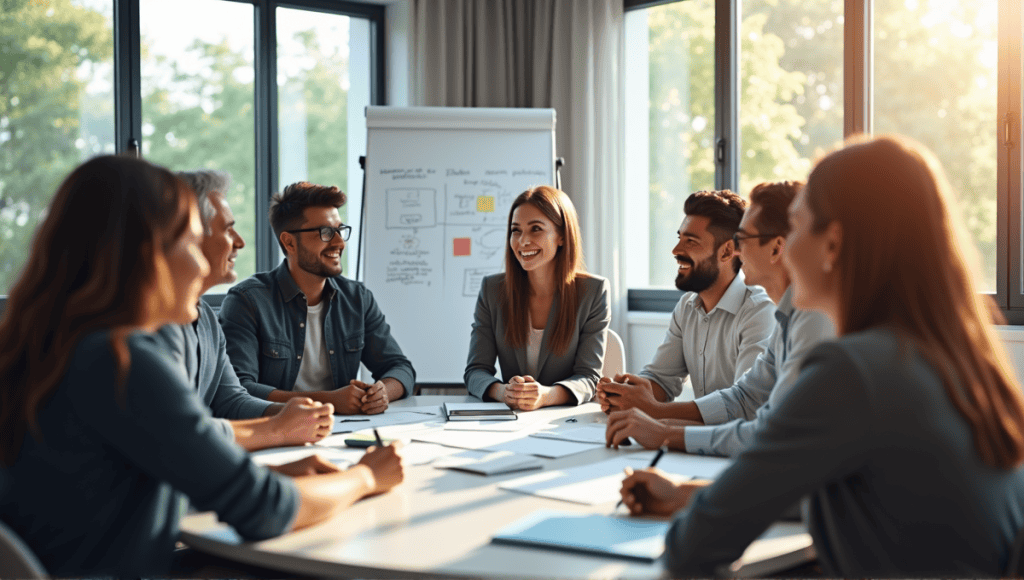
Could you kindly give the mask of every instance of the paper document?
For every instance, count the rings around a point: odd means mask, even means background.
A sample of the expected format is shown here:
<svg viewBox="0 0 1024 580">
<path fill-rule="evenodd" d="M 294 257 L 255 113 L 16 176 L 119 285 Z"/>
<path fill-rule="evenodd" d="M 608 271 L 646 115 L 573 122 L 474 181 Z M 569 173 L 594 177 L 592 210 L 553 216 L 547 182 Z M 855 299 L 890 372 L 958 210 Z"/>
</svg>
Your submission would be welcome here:
<svg viewBox="0 0 1024 580">
<path fill-rule="evenodd" d="M 595 505 L 619 500 L 621 483 L 624 478 L 624 470 L 627 466 L 636 469 L 648 467 L 654 452 L 639 452 L 588 465 L 561 470 L 554 470 L 514 479 L 503 483 L 499 487 L 506 490 L 588 505 Z"/>
<path fill-rule="evenodd" d="M 661 556 L 665 548 L 665 536 L 670 524 L 666 522 L 591 514 L 583 514 L 550 510 L 540 510 L 498 531 L 492 538 L 493 542 L 549 548 L 652 562 Z"/>
<path fill-rule="evenodd" d="M 486 453 L 481 456 L 479 452 L 467 451 L 434 462 L 435 467 L 451 469 L 486 475 L 493 475 L 540 468 L 543 466 L 541 461 L 535 457 L 528 455 L 521 455 L 506 451 Z"/>
<path fill-rule="evenodd" d="M 590 424 L 577 427 L 565 428 L 557 430 L 541 431 L 530 434 L 534 437 L 567 441 L 582 443 L 590 443 L 604 446 L 606 442 L 606 425 Z"/>
<path fill-rule="evenodd" d="M 542 439 L 527 437 L 528 431 L 508 432 L 476 431 L 473 432 L 443 429 L 422 432 L 411 434 L 414 440 L 467 449 L 474 449 L 496 451 L 506 451 L 549 458 L 557 458 L 593 449 L 598 445 L 592 444 Z"/>
<path fill-rule="evenodd" d="M 445 423 L 443 429 L 446 431 L 479 431 L 502 432 L 512 432 L 521 431 L 531 426 L 523 421 L 450 421 Z"/>
<path fill-rule="evenodd" d="M 254 463 L 265 466 L 274 466 L 292 462 L 317 454 L 342 468 L 346 468 L 357 463 L 363 454 L 363 450 L 356 450 L 345 448 L 327 447 L 313 445 L 307 446 L 267 449 L 254 452 L 250 455 Z"/>
<path fill-rule="evenodd" d="M 423 422 L 432 420 L 432 417 L 421 413 L 411 412 L 386 412 L 381 414 L 371 415 L 335 415 L 332 433 L 343 433 L 388 426 Z"/>
</svg>

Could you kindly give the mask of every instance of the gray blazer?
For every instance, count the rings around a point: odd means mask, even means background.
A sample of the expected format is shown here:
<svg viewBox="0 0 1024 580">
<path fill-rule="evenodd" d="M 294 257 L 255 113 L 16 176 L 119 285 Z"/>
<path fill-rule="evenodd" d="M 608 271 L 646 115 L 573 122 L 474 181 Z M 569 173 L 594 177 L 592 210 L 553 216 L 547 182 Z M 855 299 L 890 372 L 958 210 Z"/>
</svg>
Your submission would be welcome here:
<svg viewBox="0 0 1024 580">
<path fill-rule="evenodd" d="M 587 275 L 577 279 L 582 289 L 579 305 L 575 317 L 577 331 L 565 354 L 558 356 L 548 349 L 549 330 L 554 328 L 558 314 L 558 300 L 553 304 L 545 328 L 538 361 L 539 371 L 534 378 L 543 385 L 561 385 L 572 393 L 578 405 L 593 399 L 597 382 L 600 378 L 606 344 L 606 331 L 610 324 L 609 283 L 604 277 Z M 484 277 L 477 302 L 464 380 L 471 395 L 482 398 L 489 385 L 508 381 L 513 376 L 526 374 L 526 348 L 514 349 L 504 343 L 505 325 L 499 302 L 500 289 L 504 281 L 504 273 Z M 494 362 L 497 357 L 502 373 L 502 379 L 497 379 Z"/>
</svg>

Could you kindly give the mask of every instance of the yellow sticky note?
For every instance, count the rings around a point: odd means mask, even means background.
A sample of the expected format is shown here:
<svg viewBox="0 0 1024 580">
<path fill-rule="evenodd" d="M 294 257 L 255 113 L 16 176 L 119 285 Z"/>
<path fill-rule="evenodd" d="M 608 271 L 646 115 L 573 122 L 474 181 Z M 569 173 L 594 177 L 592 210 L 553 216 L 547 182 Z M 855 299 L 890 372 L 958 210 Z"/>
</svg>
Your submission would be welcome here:
<svg viewBox="0 0 1024 580">
<path fill-rule="evenodd" d="M 478 196 L 477 201 L 477 212 L 494 212 L 495 204 L 495 198 L 492 196 Z"/>
</svg>

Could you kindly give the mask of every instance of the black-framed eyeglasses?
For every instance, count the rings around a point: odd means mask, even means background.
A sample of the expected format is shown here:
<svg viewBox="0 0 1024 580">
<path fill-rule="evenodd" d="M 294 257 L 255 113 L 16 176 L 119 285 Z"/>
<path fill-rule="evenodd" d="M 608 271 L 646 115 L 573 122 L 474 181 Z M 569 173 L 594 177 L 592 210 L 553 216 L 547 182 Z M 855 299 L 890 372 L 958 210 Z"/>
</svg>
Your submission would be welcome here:
<svg viewBox="0 0 1024 580">
<path fill-rule="evenodd" d="M 732 239 L 734 243 L 734 247 L 738 248 L 740 244 L 740 241 L 750 239 L 764 239 L 777 237 L 783 234 L 760 234 L 748 235 L 737 232 L 733 235 Z"/>
<path fill-rule="evenodd" d="M 292 230 L 285 230 L 289 233 L 295 233 L 316 231 L 319 232 L 320 238 L 323 242 L 330 242 L 334 237 L 336 233 L 341 235 L 343 241 L 348 241 L 351 233 L 352 227 L 348 225 L 343 224 L 337 227 L 325 226 Z"/>
</svg>

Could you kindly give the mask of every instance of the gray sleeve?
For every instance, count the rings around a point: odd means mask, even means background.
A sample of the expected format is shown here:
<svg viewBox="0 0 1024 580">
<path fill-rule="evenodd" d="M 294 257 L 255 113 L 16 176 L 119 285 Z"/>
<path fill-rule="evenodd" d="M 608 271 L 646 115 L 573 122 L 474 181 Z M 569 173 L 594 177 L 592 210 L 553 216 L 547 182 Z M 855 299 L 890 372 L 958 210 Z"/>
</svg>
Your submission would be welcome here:
<svg viewBox="0 0 1024 580">
<path fill-rule="evenodd" d="M 300 494 L 292 481 L 253 463 L 244 450 L 222 431 L 223 425 L 212 419 L 205 405 L 200 401 L 182 373 L 162 360 L 152 338 L 137 336 L 130 339 L 130 371 L 123 391 L 113 385 L 116 381 L 99 379 L 111 393 L 97 393 L 96 389 L 74 393 L 76 408 L 81 410 L 81 415 L 96 432 L 125 458 L 156 479 L 166 482 L 186 494 L 198 509 L 215 511 L 221 520 L 231 525 L 245 538 L 255 540 L 276 536 L 290 528 L 298 509 Z"/>
<path fill-rule="evenodd" d="M 239 381 L 226 350 L 226 338 L 211 310 L 209 322 L 212 336 L 200 337 L 200 346 L 203 356 L 209 356 L 215 365 L 214 376 L 218 382 L 211 404 L 215 416 L 230 419 L 248 419 L 262 417 L 266 410 L 272 403 L 264 399 L 253 396 Z"/>
<path fill-rule="evenodd" d="M 696 494 L 689 506 L 677 515 L 666 537 L 666 568 L 673 577 L 714 575 L 719 567 L 738 558 L 749 543 L 801 497 L 831 481 L 846 476 L 868 460 L 874 443 L 870 431 L 870 408 L 860 371 L 840 347 L 830 344 L 821 346 L 810 355 L 795 387 L 757 430 L 755 441 L 714 483 Z"/>
<path fill-rule="evenodd" d="M 497 348 L 494 325 L 492 318 L 490 304 L 491 300 L 496 299 L 488 291 L 487 278 L 481 286 L 475 310 L 471 333 L 467 364 L 464 374 L 464 381 L 470 394 L 479 398 L 483 399 L 486 391 L 493 383 L 502 383 L 496 376 L 495 362 L 497 358 Z"/>
<path fill-rule="evenodd" d="M 596 385 L 600 378 L 606 346 L 607 332 L 611 320 L 610 303 L 610 286 L 608 280 L 603 280 L 599 291 L 594 297 L 586 319 L 581 326 L 580 335 L 573 368 L 573 375 L 564 380 L 557 381 L 555 384 L 563 386 L 575 397 L 577 405 L 585 403 L 593 399 L 596 389 Z"/>
<path fill-rule="evenodd" d="M 259 383 L 259 337 L 258 324 L 254 305 L 238 288 L 233 288 L 228 291 L 221 305 L 219 316 L 220 323 L 226 339 L 226 351 L 240 384 L 251 394 L 262 399 L 267 399 L 277 387 Z"/>
<path fill-rule="evenodd" d="M 776 328 L 768 344 L 768 348 L 758 355 L 753 365 L 733 386 L 715 391 L 694 401 L 700 412 L 705 425 L 715 425 L 738 419 L 748 420 L 753 418 L 758 408 L 766 402 L 776 382 L 776 356 L 773 348 L 775 336 L 782 331 L 776 324 Z"/>
<path fill-rule="evenodd" d="M 739 343 L 733 382 L 738 382 L 747 371 L 752 368 L 756 360 L 768 347 L 768 340 L 777 325 L 774 315 L 776 306 L 768 299 L 743 307 L 742 320 L 738 320 Z"/>
<path fill-rule="evenodd" d="M 681 394 L 684 382 L 689 374 L 684 354 L 683 343 L 684 343 L 683 326 L 684 315 L 683 310 L 686 297 L 684 296 L 677 304 L 673 312 L 669 328 L 661 345 L 657 349 L 651 362 L 638 374 L 659 384 L 671 400 L 676 398 Z"/>
</svg>

